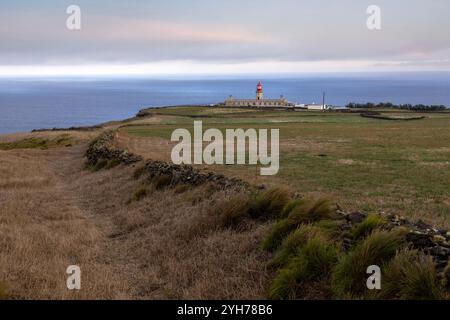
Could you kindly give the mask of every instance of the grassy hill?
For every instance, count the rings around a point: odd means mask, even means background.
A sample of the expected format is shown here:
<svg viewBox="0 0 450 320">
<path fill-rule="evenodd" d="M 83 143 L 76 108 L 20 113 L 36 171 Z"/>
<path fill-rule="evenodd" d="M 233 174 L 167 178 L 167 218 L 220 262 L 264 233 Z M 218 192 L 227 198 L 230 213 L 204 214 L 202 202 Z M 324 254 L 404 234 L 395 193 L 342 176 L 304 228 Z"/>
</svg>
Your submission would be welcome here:
<svg viewBox="0 0 450 320">
<path fill-rule="evenodd" d="M 88 130 L 47 131 L 0 136 L 0 248 L 0 298 L 112 299 L 117 298 L 145 299 L 174 298 L 194 299 L 327 298 L 345 297 L 350 291 L 362 297 L 347 275 L 362 270 L 353 267 L 360 261 L 372 262 L 364 253 L 369 248 L 379 248 L 379 258 L 385 259 L 392 279 L 403 279 L 405 273 L 416 275 L 420 282 L 411 284 L 405 298 L 417 297 L 414 290 L 422 285 L 429 287 L 427 298 L 442 298 L 434 266 L 402 246 L 396 231 L 391 233 L 392 222 L 373 216 L 383 211 L 445 228 L 450 227 L 450 130 L 450 113 L 427 113 L 425 119 L 410 121 L 392 121 L 362 117 L 357 113 L 305 111 L 280 111 L 194 107 L 147 109 L 138 117 L 122 122 L 113 122 Z M 169 141 L 172 131 L 177 128 L 192 129 L 193 120 L 202 120 L 205 128 L 280 128 L 280 173 L 271 177 L 258 176 L 254 166 L 195 166 L 203 180 L 201 184 L 176 182 L 166 176 L 173 143 Z M 108 147 L 141 156 L 141 161 L 126 165 L 107 159 L 104 166 L 87 166 L 85 155 L 89 143 L 105 131 L 112 132 Z M 72 264 L 80 265 L 82 272 L 82 291 L 67 291 L 65 269 Z M 250 187 L 217 187 L 220 174 L 246 182 Z M 345 214 L 335 215 L 340 209 L 344 212 L 360 211 L 364 219 L 349 225 Z M 153 176 L 147 171 L 151 168 L 166 173 Z M 327 199 L 317 202 L 299 202 L 299 199 Z M 297 247 L 302 249 L 301 254 L 293 254 L 290 250 Z M 295 291 L 303 278 L 301 296 Z M 404 271 L 401 266 L 407 264 L 416 268 Z M 339 247 L 351 241 L 345 252 Z M 330 278 L 319 278 L 325 272 Z M 348 234 L 341 238 L 344 228 Z"/>
</svg>

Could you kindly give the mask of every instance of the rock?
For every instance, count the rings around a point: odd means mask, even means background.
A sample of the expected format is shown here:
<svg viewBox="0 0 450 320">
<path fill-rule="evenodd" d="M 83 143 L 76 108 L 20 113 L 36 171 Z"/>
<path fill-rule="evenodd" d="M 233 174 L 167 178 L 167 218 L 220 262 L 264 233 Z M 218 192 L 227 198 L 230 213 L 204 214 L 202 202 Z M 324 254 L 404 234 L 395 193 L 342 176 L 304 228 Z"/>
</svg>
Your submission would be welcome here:
<svg viewBox="0 0 450 320">
<path fill-rule="evenodd" d="M 417 228 L 425 230 L 428 229 L 432 229 L 432 227 L 428 224 L 424 222 L 424 221 L 420 219 L 421 220 L 419 220 L 414 224 Z"/>
<path fill-rule="evenodd" d="M 112 147 L 112 143 L 114 139 L 114 131 L 105 131 L 90 144 L 85 154 L 87 160 L 87 164 L 94 166 L 98 161 L 102 159 L 109 160 L 114 160 L 122 164 L 131 164 L 143 160 L 140 156 L 130 153 L 125 150 L 116 149 Z"/>
<path fill-rule="evenodd" d="M 440 235 L 434 235 L 433 238 L 433 242 L 437 243 L 438 244 L 444 243 L 446 242 L 446 238 Z"/>
<path fill-rule="evenodd" d="M 228 178 L 223 175 L 210 172 L 203 174 L 198 170 L 191 166 L 185 165 L 178 165 L 172 164 L 162 161 L 156 161 L 150 160 L 146 162 L 144 171 L 148 176 L 151 179 L 158 176 L 165 175 L 169 176 L 171 179 L 171 185 L 186 184 L 195 186 L 207 183 L 210 183 L 214 185 L 219 189 L 224 189 L 222 190 L 238 187 L 248 187 L 247 183 L 239 179 L 232 178 Z"/>
<path fill-rule="evenodd" d="M 436 256 L 442 257 L 447 259 L 450 255 L 450 249 L 440 246 L 435 246 L 428 250 L 429 251 L 431 255 Z"/>
<path fill-rule="evenodd" d="M 354 212 L 347 214 L 345 218 L 347 219 L 346 220 L 351 222 L 353 224 L 362 223 L 360 222 L 364 221 L 367 216 L 367 214 L 360 212 Z"/>
<path fill-rule="evenodd" d="M 434 243 L 431 236 L 425 233 L 423 233 L 416 231 L 415 231 L 408 233 L 406 236 L 406 240 L 412 244 L 415 248 L 420 248 L 433 247 Z"/>
</svg>

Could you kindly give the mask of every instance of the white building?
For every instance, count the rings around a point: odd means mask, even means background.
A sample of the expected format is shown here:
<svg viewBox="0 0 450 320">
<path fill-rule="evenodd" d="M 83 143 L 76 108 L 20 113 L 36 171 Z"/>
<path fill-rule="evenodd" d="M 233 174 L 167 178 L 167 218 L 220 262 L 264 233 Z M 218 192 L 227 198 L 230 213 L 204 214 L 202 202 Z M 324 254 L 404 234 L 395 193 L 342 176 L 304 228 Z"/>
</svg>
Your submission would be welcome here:
<svg viewBox="0 0 450 320">
<path fill-rule="evenodd" d="M 257 83 L 256 95 L 256 99 L 235 99 L 232 95 L 227 99 L 224 104 L 228 107 L 269 107 L 273 108 L 280 107 L 291 107 L 295 106 L 282 96 L 278 99 L 264 99 L 263 88 L 261 82 Z"/>
</svg>

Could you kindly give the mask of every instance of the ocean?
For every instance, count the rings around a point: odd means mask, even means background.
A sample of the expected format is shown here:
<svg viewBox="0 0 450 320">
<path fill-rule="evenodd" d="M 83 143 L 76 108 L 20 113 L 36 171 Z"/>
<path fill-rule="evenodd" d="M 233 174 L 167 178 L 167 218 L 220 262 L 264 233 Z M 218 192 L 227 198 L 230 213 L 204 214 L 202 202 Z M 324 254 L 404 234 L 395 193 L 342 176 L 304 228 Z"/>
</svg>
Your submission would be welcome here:
<svg viewBox="0 0 450 320">
<path fill-rule="evenodd" d="M 102 77 L 92 78 L 52 78 L 22 77 L 10 78 L 0 77 L 0 134 L 16 132 L 29 131 L 33 129 L 92 125 L 113 120 L 119 120 L 134 116 L 141 108 L 174 105 L 204 104 L 208 105 L 224 101 L 229 95 L 245 98 L 253 98 L 257 82 L 262 81 L 266 98 L 277 98 L 282 94 L 290 101 L 300 103 L 322 103 L 322 93 L 326 91 L 326 103 L 338 106 L 343 106 L 350 102 L 383 102 L 419 104 L 442 104 L 450 107 L 450 72 L 432 73 L 410 73 L 336 74 L 317 74 L 283 77 L 279 76 L 225 77 L 167 78 L 163 79 L 149 78 L 106 78 Z"/>
</svg>

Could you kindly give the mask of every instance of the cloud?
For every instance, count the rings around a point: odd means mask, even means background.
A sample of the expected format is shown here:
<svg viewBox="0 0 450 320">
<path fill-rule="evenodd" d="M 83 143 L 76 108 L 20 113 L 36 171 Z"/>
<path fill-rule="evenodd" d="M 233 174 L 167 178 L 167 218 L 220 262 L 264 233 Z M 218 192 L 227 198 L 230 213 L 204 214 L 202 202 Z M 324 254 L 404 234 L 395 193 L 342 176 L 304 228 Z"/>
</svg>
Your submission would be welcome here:
<svg viewBox="0 0 450 320">
<path fill-rule="evenodd" d="M 284 0 L 276 1 L 258 0 L 217 2 L 198 0 L 194 3 L 174 0 L 141 2 L 136 1 L 129 5 L 111 0 L 95 2 L 80 0 L 82 11 L 82 31 L 68 31 L 65 26 L 66 15 L 64 6 L 54 7 L 44 0 L 46 5 L 43 9 L 30 4 L 29 8 L 11 6 L 0 13 L 0 66 L 24 65 L 68 66 L 89 65 L 170 66 L 169 60 L 178 63 L 189 61 L 191 66 L 214 66 L 214 70 L 224 67 L 258 65 L 258 69 L 269 67 L 281 70 L 295 65 L 295 70 L 303 67 L 309 70 L 308 65 L 321 70 L 326 66 L 336 69 L 352 65 L 362 68 L 450 68 L 447 59 L 450 55 L 450 22 L 447 14 L 450 10 L 450 2 L 439 0 L 428 2 L 414 0 L 378 1 L 382 9 L 382 31 L 371 32 L 366 27 L 366 8 L 372 1 L 327 0 L 305 1 Z"/>
</svg>

